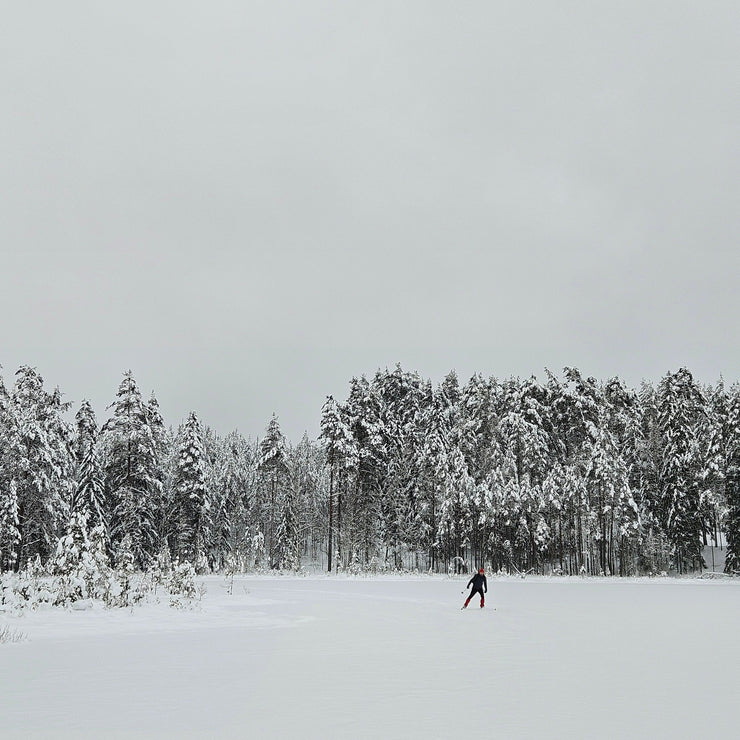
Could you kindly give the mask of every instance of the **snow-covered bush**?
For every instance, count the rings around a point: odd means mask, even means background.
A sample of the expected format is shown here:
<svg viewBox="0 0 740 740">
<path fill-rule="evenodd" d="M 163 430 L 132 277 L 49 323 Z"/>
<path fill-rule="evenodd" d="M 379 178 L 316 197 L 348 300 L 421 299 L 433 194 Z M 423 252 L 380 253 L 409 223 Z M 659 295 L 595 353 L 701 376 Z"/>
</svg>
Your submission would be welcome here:
<svg viewBox="0 0 740 740">
<path fill-rule="evenodd" d="M 0 576 L 0 604 L 5 611 L 18 612 L 28 607 L 35 608 L 40 605 L 54 603 L 53 586 L 47 573 L 41 563 L 40 557 L 37 556 L 33 559 L 28 561 L 25 567 L 17 573 L 7 572 Z"/>
<path fill-rule="evenodd" d="M 352 556 L 348 569 L 348 572 L 353 575 L 359 575 L 362 570 L 359 560 L 358 553 L 355 551 Z"/>
<path fill-rule="evenodd" d="M 172 571 L 172 562 L 169 548 L 165 545 L 160 551 L 155 559 L 145 573 L 144 580 L 147 584 L 148 588 L 156 595 L 158 587 L 165 584 L 169 578 Z"/>
<path fill-rule="evenodd" d="M 89 599 L 106 599 L 111 586 L 111 571 L 105 551 L 103 527 L 96 528 L 88 538 L 84 514 L 73 512 L 67 532 L 58 542 L 55 553 L 47 566 L 52 579 L 50 584 L 53 595 L 53 603 L 57 605 L 68 605 L 74 602 Z"/>
<path fill-rule="evenodd" d="M 264 534 L 260 530 L 249 539 L 247 550 L 247 561 L 251 563 L 253 571 L 260 572 L 265 568 L 266 555 Z"/>
<path fill-rule="evenodd" d="M 136 574 L 135 561 L 130 536 L 126 535 L 120 543 L 116 557 L 116 567 L 112 574 L 105 598 L 106 606 L 124 608 L 133 606 L 145 598 L 149 590 L 144 578 Z"/>
<path fill-rule="evenodd" d="M 56 550 L 45 568 L 38 557 L 32 560 L 18 573 L 7 572 L 0 577 L 1 604 L 5 610 L 14 611 L 46 605 L 57 606 L 72 606 L 86 602 L 101 601 L 108 607 L 128 607 L 142 600 L 150 590 L 140 577 L 134 574 L 133 561 L 125 557 L 118 569 L 111 569 L 105 550 L 104 531 L 100 527 L 93 530 L 89 539 L 84 528 L 84 519 L 73 515 L 67 533 L 58 541 Z"/>
<path fill-rule="evenodd" d="M 166 584 L 167 589 L 170 593 L 170 606 L 177 608 L 183 608 L 195 598 L 202 595 L 204 591 L 200 590 L 195 582 L 196 574 L 195 569 L 190 562 L 185 561 L 175 563 L 171 574 Z"/>
</svg>

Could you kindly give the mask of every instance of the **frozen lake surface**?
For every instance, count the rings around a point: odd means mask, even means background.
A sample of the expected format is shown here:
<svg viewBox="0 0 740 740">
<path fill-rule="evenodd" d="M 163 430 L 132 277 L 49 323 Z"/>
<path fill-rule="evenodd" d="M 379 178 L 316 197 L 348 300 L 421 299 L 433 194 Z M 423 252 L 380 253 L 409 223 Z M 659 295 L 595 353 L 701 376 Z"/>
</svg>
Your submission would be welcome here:
<svg viewBox="0 0 740 740">
<path fill-rule="evenodd" d="M 27 635 L 24 642 L 0 645 L 0 738 L 314 738 L 324 740 L 358 738 L 658 738 L 737 737 L 740 678 L 740 585 L 739 581 L 506 578 L 490 578 L 486 609 L 460 610 L 466 578 L 423 577 L 263 577 L 236 578 L 231 595 L 223 578 L 210 577 L 201 603 L 192 610 L 173 610 L 163 603 L 140 606 L 131 611 L 96 608 L 86 611 L 44 610 L 17 617 L 0 614 L 0 624 Z"/>
</svg>

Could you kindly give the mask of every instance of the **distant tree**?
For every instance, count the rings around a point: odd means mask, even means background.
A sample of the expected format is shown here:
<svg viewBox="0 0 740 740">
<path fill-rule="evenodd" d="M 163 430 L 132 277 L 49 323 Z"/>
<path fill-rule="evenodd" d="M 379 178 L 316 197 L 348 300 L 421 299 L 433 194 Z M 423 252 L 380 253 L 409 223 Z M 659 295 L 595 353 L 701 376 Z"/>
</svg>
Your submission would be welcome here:
<svg viewBox="0 0 740 740">
<path fill-rule="evenodd" d="M 157 528 L 158 504 L 161 500 L 163 473 L 157 454 L 156 443 L 150 423 L 149 412 L 142 401 L 141 394 L 132 374 L 129 370 L 124 376 L 117 393 L 117 400 L 112 404 L 113 414 L 101 430 L 101 443 L 104 453 L 104 476 L 106 496 L 112 508 L 111 521 L 111 537 L 114 548 L 119 548 L 128 534 L 130 551 L 138 567 L 145 567 L 155 558 L 159 548 Z"/>
<path fill-rule="evenodd" d="M 106 533 L 108 532 L 108 514 L 105 496 L 102 467 L 97 450 L 99 432 L 95 415 L 90 402 L 85 399 L 76 415 L 76 431 L 73 448 L 76 461 L 75 488 L 72 499 L 71 511 L 83 517 L 88 532 L 101 525 Z"/>
<path fill-rule="evenodd" d="M 153 484 L 149 488 L 149 493 L 154 514 L 155 548 L 158 553 L 173 535 L 170 529 L 172 522 L 168 516 L 169 508 L 168 496 L 172 491 L 167 489 L 168 477 L 174 465 L 174 444 L 173 433 L 166 428 L 162 417 L 158 400 L 153 391 L 148 401 L 144 406 L 144 415 L 151 434 L 153 457 L 152 475 L 154 479 Z"/>
<path fill-rule="evenodd" d="M 15 480 L 11 480 L 0 487 L 0 572 L 13 569 L 18 565 L 18 561 L 21 538 L 19 523 L 18 500 Z"/>
<path fill-rule="evenodd" d="M 383 492 L 380 508 L 384 542 L 386 546 L 386 560 L 392 560 L 391 565 L 397 569 L 403 567 L 405 555 L 418 545 L 420 538 L 418 513 L 419 502 L 417 481 L 420 473 L 419 449 L 423 443 L 422 434 L 423 419 L 422 406 L 425 400 L 424 384 L 418 374 L 404 371 L 398 364 L 394 370 L 377 373 L 374 382 L 378 400 L 379 426 L 384 454 L 380 462 L 378 485 Z"/>
<path fill-rule="evenodd" d="M 211 492 L 213 525 L 211 541 L 213 550 L 212 559 L 216 562 L 231 562 L 233 566 L 244 567 L 251 558 L 252 538 L 257 534 L 255 445 L 237 432 L 231 432 L 217 444 L 213 460 L 214 476 L 214 487 Z"/>
<path fill-rule="evenodd" d="M 740 573 L 740 386 L 735 385 L 729 394 L 726 443 L 726 453 L 727 459 L 725 488 L 726 492 L 727 520 L 726 526 L 727 534 L 727 549 L 725 565 L 725 570 L 729 572 Z"/>
<path fill-rule="evenodd" d="M 262 480 L 262 509 L 263 530 L 268 536 L 267 550 L 271 566 L 276 566 L 276 547 L 275 528 L 278 509 L 278 495 L 284 483 L 286 468 L 286 443 L 277 419 L 274 413 L 267 427 L 265 436 L 259 444 L 257 470 Z"/>
<path fill-rule="evenodd" d="M 88 442 L 88 449 L 77 470 L 76 486 L 72 504 L 72 512 L 77 514 L 83 518 L 88 531 L 100 526 L 107 537 L 108 527 L 108 521 L 105 503 L 105 495 L 101 464 L 97 454 L 95 440 L 91 438 Z"/>
<path fill-rule="evenodd" d="M 4 458 L 8 467 L 3 476 L 15 482 L 20 537 L 17 565 L 37 555 L 44 559 L 48 558 L 54 550 L 59 535 L 69 516 L 69 501 L 73 484 L 74 464 L 72 449 L 72 430 L 63 417 L 70 405 L 61 401 L 61 392 L 57 389 L 48 394 L 43 388 L 43 380 L 35 369 L 23 365 L 16 373 L 16 380 L 10 397 L 12 425 Z"/>
<path fill-rule="evenodd" d="M 448 558 L 464 557 L 466 548 L 471 544 L 472 530 L 471 510 L 474 498 L 475 484 L 469 474 L 462 453 L 456 444 L 440 460 L 444 466 L 438 473 L 442 483 L 442 492 L 439 508 L 438 537 Z"/>
<path fill-rule="evenodd" d="M 79 409 L 75 417 L 76 427 L 73 446 L 73 450 L 77 464 L 80 464 L 88 452 L 91 441 L 96 444 L 99 432 L 96 416 L 91 404 L 88 400 L 83 400 Z"/>
<path fill-rule="evenodd" d="M 0 377 L 0 572 L 14 568 L 18 564 L 19 550 L 21 538 L 16 483 L 12 476 L 12 467 L 9 453 L 14 425 L 10 400 L 2 377 Z"/>
<path fill-rule="evenodd" d="M 210 496 L 206 484 L 206 462 L 200 426 L 196 414 L 191 411 L 180 436 L 174 489 L 177 505 L 178 537 L 177 552 L 181 560 L 187 561 L 202 571 L 207 563 L 207 547 L 211 526 Z"/>
<path fill-rule="evenodd" d="M 367 563 L 378 551 L 380 545 L 382 517 L 381 513 L 382 493 L 380 482 L 383 474 L 387 451 L 384 446 L 384 435 L 381 427 L 380 400 L 377 389 L 364 376 L 359 379 L 353 378 L 350 384 L 350 392 L 346 405 L 347 417 L 355 456 L 352 485 L 348 487 L 347 526 L 347 546 L 345 556 L 347 564 L 353 559 Z"/>
<path fill-rule="evenodd" d="M 661 381 L 658 391 L 658 417 L 657 421 L 662 443 L 662 465 L 660 473 L 661 495 L 661 510 L 665 530 L 672 546 L 676 566 L 680 572 L 703 566 L 701 547 L 704 528 L 700 482 L 701 469 L 697 431 L 703 407 L 703 398 L 688 369 L 682 368 L 675 373 L 668 373 Z"/>
<path fill-rule="evenodd" d="M 484 482 L 493 469 L 496 446 L 495 441 L 496 411 L 497 397 L 500 391 L 499 385 L 495 379 L 485 379 L 479 374 L 475 374 L 463 388 L 461 402 L 461 436 L 460 447 L 465 457 L 469 472 L 477 484 Z"/>
<path fill-rule="evenodd" d="M 286 570 L 298 570 L 301 564 L 300 553 L 300 472 L 296 466 L 290 466 L 287 471 L 284 484 L 280 490 L 277 502 L 276 530 L 274 534 L 275 540 L 273 552 L 273 562 L 278 568 Z"/>
<path fill-rule="evenodd" d="M 327 572 L 332 572 L 332 561 L 334 549 L 334 508 L 335 481 L 339 476 L 339 471 L 346 466 L 346 461 L 353 455 L 353 446 L 351 434 L 345 420 L 345 413 L 330 394 L 323 405 L 320 426 L 321 430 L 320 439 L 324 446 L 326 454 L 326 461 L 329 468 L 328 517 L 328 544 L 327 548 L 328 562 Z"/>
</svg>

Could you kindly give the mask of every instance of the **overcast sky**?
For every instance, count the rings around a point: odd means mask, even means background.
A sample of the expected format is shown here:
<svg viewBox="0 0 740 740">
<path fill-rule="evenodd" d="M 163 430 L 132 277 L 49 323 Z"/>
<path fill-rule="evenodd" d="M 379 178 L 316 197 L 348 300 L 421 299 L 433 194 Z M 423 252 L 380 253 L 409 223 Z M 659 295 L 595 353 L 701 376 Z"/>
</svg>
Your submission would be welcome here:
<svg viewBox="0 0 740 740">
<path fill-rule="evenodd" d="M 399 363 L 437 382 L 453 367 L 464 382 L 475 371 L 503 378 L 573 365 L 601 379 L 618 374 L 633 386 L 686 365 L 700 381 L 740 380 L 739 207 L 740 2 L 498 2 L 251 0 L 84 2 L 3 2 L 0 53 L 0 361 L 7 386 L 19 364 L 31 364 L 74 405 L 89 397 L 103 422 L 124 370 L 131 369 L 145 394 L 156 391 L 167 423 L 178 424 L 191 409 L 218 431 L 260 436 L 274 411 L 291 440 L 316 433 L 325 395 L 346 398 L 350 377 Z"/>
</svg>

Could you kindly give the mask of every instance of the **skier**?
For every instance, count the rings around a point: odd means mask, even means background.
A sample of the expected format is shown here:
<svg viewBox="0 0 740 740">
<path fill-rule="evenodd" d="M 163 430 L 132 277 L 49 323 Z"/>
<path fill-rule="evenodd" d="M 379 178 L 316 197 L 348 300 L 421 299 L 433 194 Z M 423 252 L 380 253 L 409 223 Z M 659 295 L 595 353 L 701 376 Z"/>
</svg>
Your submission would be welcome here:
<svg viewBox="0 0 740 740">
<path fill-rule="evenodd" d="M 467 607 L 474 594 L 478 593 L 480 596 L 480 607 L 483 608 L 485 603 L 484 593 L 487 592 L 487 581 L 484 573 L 484 569 L 481 567 L 478 572 L 471 578 L 466 587 L 466 588 L 472 586 L 471 592 L 462 608 L 463 610 Z"/>
</svg>

